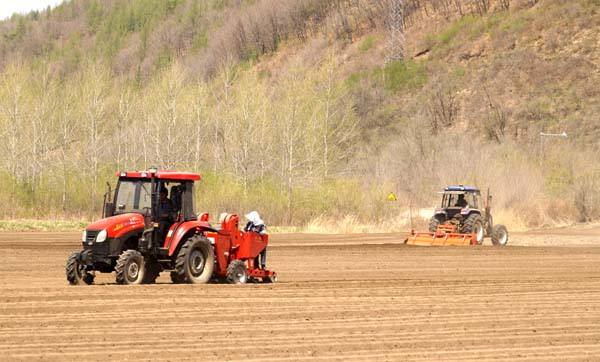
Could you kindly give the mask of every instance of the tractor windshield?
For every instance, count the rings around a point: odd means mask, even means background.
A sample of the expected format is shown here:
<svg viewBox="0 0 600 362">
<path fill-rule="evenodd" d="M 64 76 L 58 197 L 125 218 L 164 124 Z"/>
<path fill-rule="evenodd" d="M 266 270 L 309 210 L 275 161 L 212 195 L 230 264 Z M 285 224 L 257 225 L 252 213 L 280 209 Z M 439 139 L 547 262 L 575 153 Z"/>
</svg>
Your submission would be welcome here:
<svg viewBox="0 0 600 362">
<path fill-rule="evenodd" d="M 151 185 L 150 181 L 142 180 L 121 180 L 116 191 L 115 200 L 116 214 L 135 212 L 133 213 L 143 213 L 151 208 L 151 200 L 152 196 L 151 189 Z"/>
<path fill-rule="evenodd" d="M 477 207 L 477 199 L 474 193 L 454 192 L 445 192 L 442 201 L 442 208 L 452 208 Z"/>
<path fill-rule="evenodd" d="M 445 193 L 443 199 L 442 204 L 442 208 L 450 208 L 459 207 L 461 208 L 467 206 L 468 204 L 464 193 L 457 193 L 451 192 L 453 193 Z"/>
</svg>

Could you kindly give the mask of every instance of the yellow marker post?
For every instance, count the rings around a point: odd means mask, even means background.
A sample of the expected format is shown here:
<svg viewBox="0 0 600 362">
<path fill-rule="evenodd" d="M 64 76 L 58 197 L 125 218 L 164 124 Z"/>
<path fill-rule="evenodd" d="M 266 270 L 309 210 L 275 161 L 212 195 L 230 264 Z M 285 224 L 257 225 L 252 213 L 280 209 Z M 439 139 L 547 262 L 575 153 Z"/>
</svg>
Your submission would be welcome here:
<svg viewBox="0 0 600 362">
<path fill-rule="evenodd" d="M 396 197 L 395 193 L 391 192 L 390 193 L 387 197 L 387 200 L 390 201 L 397 201 L 397 195 Z"/>
</svg>

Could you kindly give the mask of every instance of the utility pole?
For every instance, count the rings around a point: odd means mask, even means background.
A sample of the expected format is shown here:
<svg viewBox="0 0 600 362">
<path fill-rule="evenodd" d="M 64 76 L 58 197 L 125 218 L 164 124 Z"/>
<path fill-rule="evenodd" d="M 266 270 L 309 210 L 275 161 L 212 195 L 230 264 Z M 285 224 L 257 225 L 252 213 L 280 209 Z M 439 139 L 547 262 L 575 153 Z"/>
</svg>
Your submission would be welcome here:
<svg viewBox="0 0 600 362">
<path fill-rule="evenodd" d="M 404 30 L 404 0 L 389 0 L 390 7 L 389 18 L 389 28 L 388 51 L 386 59 L 386 63 L 404 60 L 405 55 L 404 50 L 405 41 Z"/>
</svg>

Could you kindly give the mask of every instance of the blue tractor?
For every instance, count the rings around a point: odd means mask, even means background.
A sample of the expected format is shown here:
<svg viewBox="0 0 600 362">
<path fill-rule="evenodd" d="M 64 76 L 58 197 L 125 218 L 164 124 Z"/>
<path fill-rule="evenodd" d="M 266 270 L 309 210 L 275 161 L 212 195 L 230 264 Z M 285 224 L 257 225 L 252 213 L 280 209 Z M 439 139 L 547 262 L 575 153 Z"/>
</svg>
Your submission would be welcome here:
<svg viewBox="0 0 600 362">
<path fill-rule="evenodd" d="M 441 206 L 435 210 L 435 212 L 429 223 L 429 230 L 434 233 L 438 230 L 438 226 L 447 223 L 452 223 L 458 226 L 459 233 L 468 234 L 474 233 L 478 244 L 482 244 L 485 237 L 491 237 L 493 245 L 502 246 L 506 245 L 508 241 L 508 233 L 505 225 L 494 225 L 491 210 L 491 202 L 492 198 L 488 192 L 484 202 L 481 199 L 481 193 L 478 188 L 471 186 L 457 185 L 459 186 L 448 186 L 441 192 L 442 196 Z"/>
</svg>

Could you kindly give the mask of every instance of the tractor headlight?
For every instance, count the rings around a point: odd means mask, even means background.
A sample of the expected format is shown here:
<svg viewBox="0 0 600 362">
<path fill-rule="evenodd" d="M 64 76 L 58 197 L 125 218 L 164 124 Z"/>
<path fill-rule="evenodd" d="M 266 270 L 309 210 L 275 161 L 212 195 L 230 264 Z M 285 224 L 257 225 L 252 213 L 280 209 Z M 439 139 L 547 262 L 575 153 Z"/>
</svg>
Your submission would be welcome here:
<svg viewBox="0 0 600 362">
<path fill-rule="evenodd" d="M 86 240 L 86 231 L 84 230 L 82 234 L 82 242 L 85 242 Z"/>
<path fill-rule="evenodd" d="M 100 231 L 97 236 L 96 238 L 96 242 L 103 242 L 105 241 L 107 237 L 107 232 L 105 228 L 104 230 Z"/>
</svg>

